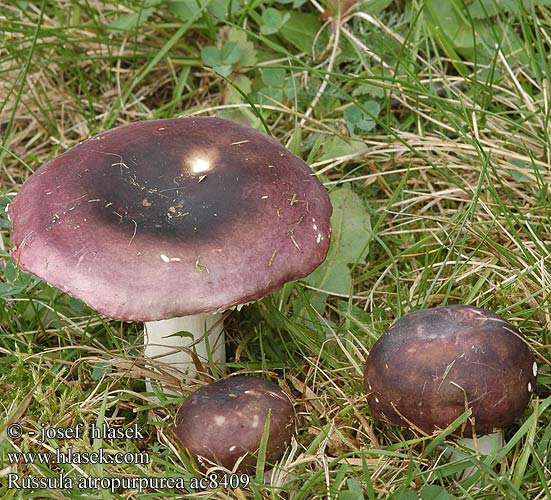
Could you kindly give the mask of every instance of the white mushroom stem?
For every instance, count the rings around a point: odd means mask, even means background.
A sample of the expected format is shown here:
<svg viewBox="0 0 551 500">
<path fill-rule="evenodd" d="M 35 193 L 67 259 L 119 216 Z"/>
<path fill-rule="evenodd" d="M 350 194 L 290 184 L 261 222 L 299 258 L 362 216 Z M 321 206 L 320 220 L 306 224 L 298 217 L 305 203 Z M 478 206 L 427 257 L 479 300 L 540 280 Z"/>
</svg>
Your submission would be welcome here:
<svg viewBox="0 0 551 500">
<path fill-rule="evenodd" d="M 215 314 L 203 314 L 149 322 L 145 323 L 144 353 L 145 357 L 155 361 L 151 365 L 160 368 L 177 377 L 184 375 L 194 377 L 197 371 L 193 360 L 193 352 L 202 363 L 208 362 L 211 358 L 215 362 L 225 362 L 225 343 L 222 314 L 218 313 Z M 174 335 L 180 332 L 191 332 L 193 339 L 188 335 Z"/>
<path fill-rule="evenodd" d="M 488 455 L 497 451 L 503 447 L 503 432 L 499 430 L 491 434 L 482 435 L 477 437 L 476 440 L 472 438 L 462 438 L 458 440 L 458 444 L 463 447 L 474 451 L 478 454 L 482 456 Z"/>
<path fill-rule="evenodd" d="M 480 436 L 475 439 L 473 438 L 461 438 L 457 440 L 457 444 L 462 447 L 476 452 L 476 453 L 482 457 L 496 452 L 503 447 L 504 442 L 503 437 L 503 432 L 499 430 L 493 433 Z M 476 467 L 472 466 L 465 469 L 460 473 L 460 478 L 465 479 L 471 476 L 476 471 Z M 462 455 L 454 451 L 451 451 L 450 460 L 458 460 L 462 458 Z"/>
</svg>

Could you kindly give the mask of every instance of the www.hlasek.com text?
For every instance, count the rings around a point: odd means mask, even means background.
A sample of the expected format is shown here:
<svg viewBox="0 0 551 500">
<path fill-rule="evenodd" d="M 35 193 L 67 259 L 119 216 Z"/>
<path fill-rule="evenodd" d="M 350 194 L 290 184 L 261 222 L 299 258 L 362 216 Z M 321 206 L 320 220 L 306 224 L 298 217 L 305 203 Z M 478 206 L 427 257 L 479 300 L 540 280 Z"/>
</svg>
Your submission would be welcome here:
<svg viewBox="0 0 551 500">
<path fill-rule="evenodd" d="M 106 452 L 101 448 L 93 452 L 81 451 L 72 448 L 64 449 L 57 448 L 51 452 L 7 452 L 8 462 L 13 465 L 18 463 L 33 464 L 75 464 L 79 465 L 84 464 L 135 464 L 144 465 L 150 463 L 150 458 L 148 454 L 144 452 Z"/>
</svg>

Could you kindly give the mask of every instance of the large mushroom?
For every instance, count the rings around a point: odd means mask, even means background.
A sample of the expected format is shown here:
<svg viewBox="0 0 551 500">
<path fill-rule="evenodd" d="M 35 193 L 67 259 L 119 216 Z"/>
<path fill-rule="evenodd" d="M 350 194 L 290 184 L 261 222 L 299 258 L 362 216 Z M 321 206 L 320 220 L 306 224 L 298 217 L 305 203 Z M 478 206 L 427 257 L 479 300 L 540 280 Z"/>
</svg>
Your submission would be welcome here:
<svg viewBox="0 0 551 500">
<path fill-rule="evenodd" d="M 219 118 L 199 117 L 138 122 L 104 132 L 83 142 L 45 164 L 27 180 L 9 206 L 9 216 L 13 224 L 12 257 L 18 266 L 79 299 L 108 317 L 128 321 L 145 321 L 145 356 L 193 375 L 192 347 L 204 362 L 209 349 L 215 360 L 225 360 L 221 311 L 258 299 L 288 281 L 306 276 L 324 260 L 329 245 L 331 206 L 327 192 L 308 166 L 275 140 L 250 127 Z M 177 333 L 183 331 L 192 332 L 194 341 Z"/>
<path fill-rule="evenodd" d="M 502 438 L 501 430 L 507 427 L 523 412 L 530 400 L 536 385 L 537 367 L 533 354 L 518 329 L 495 313 L 474 306 L 454 305 L 421 310 L 410 313 L 399 320 L 377 340 L 368 357 L 365 368 L 365 388 L 370 409 L 375 418 L 395 424 L 412 427 L 430 434 L 444 429 L 469 409 L 472 416 L 465 424 L 456 430 L 456 434 L 468 439 L 473 436 L 490 435 L 488 439 L 477 439 L 479 453 L 488 453 Z M 473 448 L 475 443 L 464 440 L 463 445 Z"/>
<path fill-rule="evenodd" d="M 281 458 L 290 442 L 295 430 L 295 413 L 290 399 L 276 384 L 256 377 L 242 376 L 235 376 L 206 385 L 189 396 L 178 410 L 175 421 L 174 432 L 180 443 L 188 453 L 192 456 L 203 471 L 217 465 L 241 472 L 252 472 L 264 439 L 266 443 L 265 460 L 269 466 Z"/>
</svg>

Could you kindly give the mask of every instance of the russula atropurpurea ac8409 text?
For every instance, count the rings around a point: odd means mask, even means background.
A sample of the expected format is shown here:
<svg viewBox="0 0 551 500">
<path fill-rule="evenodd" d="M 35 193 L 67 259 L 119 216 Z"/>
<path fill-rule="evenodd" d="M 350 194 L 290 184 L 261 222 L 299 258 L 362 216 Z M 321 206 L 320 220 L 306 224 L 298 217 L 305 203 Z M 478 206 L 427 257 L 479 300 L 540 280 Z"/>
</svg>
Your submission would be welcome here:
<svg viewBox="0 0 551 500">
<path fill-rule="evenodd" d="M 122 126 L 90 138 L 48 162 L 32 175 L 9 205 L 9 215 L 13 225 L 12 256 L 18 266 L 79 299 L 110 318 L 146 322 L 146 356 L 193 374 L 189 353 L 192 348 L 203 361 L 208 357 L 203 337 L 207 336 L 214 360 L 225 360 L 221 312 L 229 308 L 256 300 L 289 281 L 306 276 L 324 260 L 329 245 L 331 205 L 325 188 L 306 164 L 271 137 L 247 126 L 213 116 L 145 121 Z M 193 332 L 195 340 L 173 334 L 180 331 Z"/>
</svg>

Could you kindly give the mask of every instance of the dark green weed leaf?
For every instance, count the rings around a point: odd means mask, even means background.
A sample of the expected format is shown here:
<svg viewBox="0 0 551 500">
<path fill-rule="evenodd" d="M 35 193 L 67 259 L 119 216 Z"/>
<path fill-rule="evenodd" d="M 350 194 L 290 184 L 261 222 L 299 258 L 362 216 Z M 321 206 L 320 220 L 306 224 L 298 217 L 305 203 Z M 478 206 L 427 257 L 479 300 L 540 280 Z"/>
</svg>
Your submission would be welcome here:
<svg viewBox="0 0 551 500">
<path fill-rule="evenodd" d="M 437 485 L 428 485 L 422 489 L 420 496 L 421 500 L 451 500 L 456 497 L 451 496 L 446 490 L 446 489 L 441 486 Z"/>
<path fill-rule="evenodd" d="M 228 42 L 234 42 L 239 46 L 240 52 L 239 58 L 236 62 L 236 65 L 243 67 L 254 67 L 257 61 L 257 51 L 253 42 L 248 41 L 246 32 L 232 27 L 229 27 L 225 32 Z"/>
<path fill-rule="evenodd" d="M 203 63 L 207 66 L 212 67 L 215 71 L 224 76 L 229 76 L 232 72 L 234 64 L 239 60 L 241 51 L 239 45 L 235 42 L 226 42 L 220 50 L 214 46 L 209 46 L 201 48 L 201 58 Z"/>
<path fill-rule="evenodd" d="M 304 280 L 310 285 L 330 292 L 346 295 L 350 293 L 352 282 L 351 273 L 348 265 L 364 262 L 367 256 L 372 235 L 370 219 L 370 215 L 359 196 L 347 188 L 338 188 L 331 193 L 331 200 L 333 207 L 331 244 L 325 262 Z"/>
<path fill-rule="evenodd" d="M 362 10 L 372 15 L 378 15 L 391 4 L 393 0 L 370 0 L 370 1 L 362 5 Z"/>
<path fill-rule="evenodd" d="M 261 77 L 263 82 L 268 86 L 276 88 L 279 88 L 283 86 L 285 82 L 285 75 L 286 73 L 284 69 L 280 68 L 266 68 L 262 70 Z"/>
<path fill-rule="evenodd" d="M 415 492 L 410 490 L 402 492 L 401 492 L 393 496 L 393 500 L 419 500 L 419 498 Z"/>
<path fill-rule="evenodd" d="M 484 19 L 495 16 L 501 13 L 511 12 L 514 13 L 529 12 L 535 7 L 542 7 L 551 5 L 551 0 L 474 0 L 467 4 L 468 11 L 473 18 L 480 19 Z"/>
<path fill-rule="evenodd" d="M 367 148 L 364 142 L 356 138 L 349 138 L 345 139 L 335 135 L 336 136 L 329 137 L 324 141 L 321 154 L 316 161 L 320 161 L 342 157 L 350 155 L 356 155 L 365 152 Z"/>
<path fill-rule="evenodd" d="M 224 0 L 170 0 L 167 3 L 169 9 L 172 14 L 182 20 L 186 21 L 191 18 L 196 18 L 204 8 L 210 14 L 212 20 L 226 20 L 229 14 L 233 14 L 240 9 L 242 5 L 242 1 L 238 0 L 232 0 L 229 4 Z"/>
<path fill-rule="evenodd" d="M 174 0 L 167 2 L 167 4 L 170 12 L 175 16 L 182 20 L 185 20 L 196 17 L 201 11 L 202 7 L 206 2 L 203 0 Z"/>
<path fill-rule="evenodd" d="M 541 176 L 544 173 L 545 169 L 544 167 L 540 165 L 531 164 L 514 158 L 510 159 L 510 163 L 514 165 L 516 168 L 506 169 L 510 174 L 517 182 L 524 183 L 533 183 L 536 169 Z"/>
<path fill-rule="evenodd" d="M 284 91 L 286 84 L 286 71 L 281 68 L 266 68 L 262 70 L 261 75 L 262 81 L 268 86 L 263 88 L 259 92 L 261 98 L 260 102 L 267 104 L 273 104 L 274 102 L 282 102 L 284 96 Z M 286 91 L 285 94 L 288 98 Z"/>
<path fill-rule="evenodd" d="M 223 64 L 231 66 L 238 62 L 240 58 L 241 50 L 239 46 L 236 42 L 226 42 L 222 47 L 220 52 L 221 58 Z"/>
<path fill-rule="evenodd" d="M 69 305 L 73 311 L 81 313 L 82 312 L 83 312 L 86 306 L 85 303 L 75 297 L 71 296 L 69 298 Z"/>
<path fill-rule="evenodd" d="M 6 283 L 0 283 L 0 297 L 7 297 L 16 295 L 21 293 L 24 291 L 24 287 L 18 286 L 12 284 Z"/>
<path fill-rule="evenodd" d="M 384 98 L 385 92 L 383 88 L 379 86 L 370 83 L 366 83 L 357 86 L 352 93 L 353 96 L 361 96 L 368 95 L 372 97 L 379 98 Z"/>
<path fill-rule="evenodd" d="M 215 46 L 206 46 L 201 49 L 201 57 L 203 64 L 214 68 L 222 64 L 220 52 Z"/>
<path fill-rule="evenodd" d="M 328 39 L 328 35 L 326 31 L 321 31 L 322 23 L 318 15 L 294 11 L 285 13 L 285 15 L 289 15 L 287 22 L 279 29 L 279 35 L 302 52 L 312 53 L 316 40 L 322 46 L 326 46 Z"/>
<path fill-rule="evenodd" d="M 103 376 L 111 372 L 112 368 L 112 365 L 103 361 L 99 361 L 94 364 L 91 375 L 92 380 L 97 381 L 101 380 Z"/>
<path fill-rule="evenodd" d="M 346 480 L 347 489 L 340 492 L 338 498 L 340 500 L 364 500 L 365 498 L 360 484 L 355 478 L 350 478 Z"/>
<path fill-rule="evenodd" d="M 108 30 L 115 33 L 120 32 L 129 31 L 144 24 L 151 15 L 155 12 L 156 8 L 153 6 L 142 9 L 136 12 L 129 14 L 124 14 L 117 17 L 108 24 Z M 161 2 L 149 2 L 148 5 L 155 5 Z"/>
<path fill-rule="evenodd" d="M 287 5 L 291 4 L 293 8 L 298 8 L 303 5 L 306 1 L 307 0 L 276 0 L 277 3 Z"/>
<path fill-rule="evenodd" d="M 281 102 L 283 99 L 283 92 L 281 89 L 269 87 L 265 87 L 259 90 L 259 94 L 261 98 L 260 102 L 264 104 L 273 104 Z"/>
<path fill-rule="evenodd" d="M 268 8 L 262 12 L 262 24 L 260 28 L 261 33 L 265 35 L 269 35 L 274 34 L 280 31 L 280 30 L 290 18 L 290 13 L 286 12 L 282 13 L 274 8 Z"/>
<path fill-rule="evenodd" d="M 8 259 L 5 266 L 4 273 L 5 279 L 9 282 L 14 282 L 17 278 L 19 272 L 18 270 L 11 259 Z"/>
<path fill-rule="evenodd" d="M 4 196 L 0 198 L 0 214 L 1 214 L 7 218 L 7 212 L 8 206 L 12 199 L 12 197 L 10 196 Z"/>
<path fill-rule="evenodd" d="M 345 119 L 347 127 L 351 135 L 355 134 L 357 129 L 367 132 L 371 130 L 375 127 L 376 123 L 374 119 L 379 113 L 380 109 L 380 105 L 374 101 L 367 101 L 363 106 L 364 110 L 358 106 L 354 105 L 345 109 L 343 115 Z"/>
<path fill-rule="evenodd" d="M 7 259 L 5 264 L 4 275 L 7 282 L 5 283 L 0 283 L 0 296 L 5 297 L 12 296 L 23 293 L 36 279 L 32 275 L 17 268 L 11 259 Z"/>
<path fill-rule="evenodd" d="M 498 46 L 506 58 L 512 57 L 517 63 L 530 64 L 531 60 L 527 47 L 513 26 L 503 22 L 498 26 L 493 26 L 490 18 L 495 14 L 510 10 L 515 2 L 503 2 L 480 0 L 472 4 L 470 8 L 477 8 L 474 13 L 460 0 L 449 0 L 445 2 L 438 0 L 427 0 L 425 6 L 426 22 L 432 34 L 442 48 L 462 71 L 469 71 L 459 60 L 459 55 L 466 59 L 480 63 L 488 63 L 495 58 L 495 52 Z M 483 13 L 486 8 L 488 15 Z M 545 0 L 546 4 L 551 1 Z"/>
</svg>

